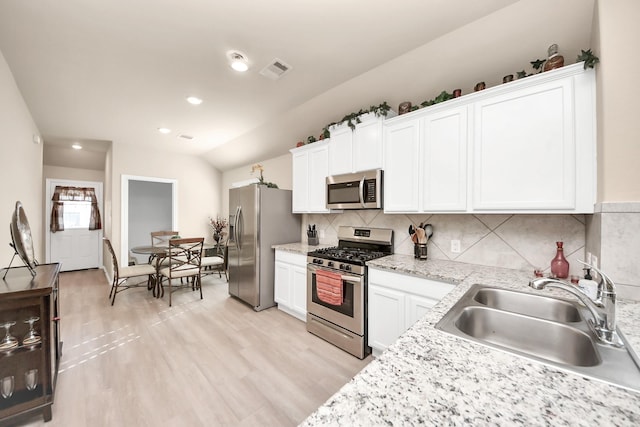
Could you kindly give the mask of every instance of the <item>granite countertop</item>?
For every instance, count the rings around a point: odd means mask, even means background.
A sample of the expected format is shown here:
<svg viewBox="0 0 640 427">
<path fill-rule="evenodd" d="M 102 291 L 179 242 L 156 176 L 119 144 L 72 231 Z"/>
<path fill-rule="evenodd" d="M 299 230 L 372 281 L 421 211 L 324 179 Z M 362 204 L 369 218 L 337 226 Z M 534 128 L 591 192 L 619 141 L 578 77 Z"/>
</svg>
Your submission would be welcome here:
<svg viewBox="0 0 640 427">
<path fill-rule="evenodd" d="M 435 329 L 434 326 L 473 284 L 480 283 L 523 291 L 538 292 L 527 287 L 531 272 L 496 268 L 436 260 L 420 261 L 405 255 L 393 255 L 369 262 L 368 266 L 459 284 L 428 313 L 406 332 L 378 358 L 374 360 L 306 420 L 301 424 L 305 426 L 339 425 L 360 426 L 395 425 L 544 425 L 601 425 L 640 426 L 640 393 L 628 390 L 456 337 Z M 640 351 L 640 302 L 618 300 L 618 325 L 634 348 Z M 543 291 L 565 298 L 571 297 L 561 290 L 551 289 Z"/>
<path fill-rule="evenodd" d="M 332 245 L 309 245 L 306 243 L 298 242 L 294 242 L 296 243 L 280 244 L 272 245 L 272 248 L 276 250 L 280 250 L 288 252 L 297 253 L 305 255 L 309 252 L 316 250 L 316 249 L 329 247 Z"/>
</svg>

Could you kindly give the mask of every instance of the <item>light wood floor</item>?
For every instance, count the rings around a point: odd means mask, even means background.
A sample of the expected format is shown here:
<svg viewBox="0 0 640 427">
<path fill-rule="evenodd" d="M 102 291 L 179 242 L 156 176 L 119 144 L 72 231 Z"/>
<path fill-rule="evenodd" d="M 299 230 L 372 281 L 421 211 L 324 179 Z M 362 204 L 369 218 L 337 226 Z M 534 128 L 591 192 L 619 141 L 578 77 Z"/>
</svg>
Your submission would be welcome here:
<svg viewBox="0 0 640 427">
<path fill-rule="evenodd" d="M 118 295 L 114 307 L 108 301 L 109 286 L 101 270 L 62 273 L 60 280 L 63 353 L 53 409 L 53 420 L 45 424 L 40 417 L 31 418 L 20 425 L 65 426 L 251 426 L 296 426 L 366 365 L 371 359 L 360 360 L 306 332 L 304 323 L 273 308 L 258 313 L 229 295 L 226 282 L 213 275 L 203 279 L 203 301 L 197 293 L 186 290 L 173 294 L 173 307 L 169 308 L 167 298 L 156 300 L 143 288 L 129 290 Z"/>
</svg>

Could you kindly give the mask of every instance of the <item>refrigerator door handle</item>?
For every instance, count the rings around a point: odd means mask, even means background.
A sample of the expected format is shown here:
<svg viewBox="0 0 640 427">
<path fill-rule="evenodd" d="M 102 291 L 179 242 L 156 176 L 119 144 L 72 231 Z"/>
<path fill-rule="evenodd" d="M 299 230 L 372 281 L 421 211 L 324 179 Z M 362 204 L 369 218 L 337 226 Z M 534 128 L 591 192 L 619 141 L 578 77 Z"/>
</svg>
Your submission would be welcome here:
<svg viewBox="0 0 640 427">
<path fill-rule="evenodd" d="M 242 230 L 240 230 L 241 219 L 240 216 L 242 214 L 242 210 L 241 206 L 238 206 L 236 210 L 236 215 L 235 222 L 236 220 L 235 231 L 236 249 L 240 250 L 242 246 L 241 244 Z"/>
</svg>

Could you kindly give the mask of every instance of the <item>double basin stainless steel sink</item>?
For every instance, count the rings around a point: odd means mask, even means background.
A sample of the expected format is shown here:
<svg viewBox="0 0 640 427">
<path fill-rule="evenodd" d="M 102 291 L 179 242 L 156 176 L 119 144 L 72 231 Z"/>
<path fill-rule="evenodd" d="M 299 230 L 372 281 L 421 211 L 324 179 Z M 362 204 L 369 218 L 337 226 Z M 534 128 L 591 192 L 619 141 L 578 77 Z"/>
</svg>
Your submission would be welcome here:
<svg viewBox="0 0 640 427">
<path fill-rule="evenodd" d="M 437 324 L 436 328 L 462 338 L 513 353 L 583 375 L 640 392 L 640 362 L 623 335 L 617 330 L 625 346 L 617 347 L 600 342 L 588 323 L 591 314 L 581 303 L 567 300 L 483 285 L 474 284 Z"/>
</svg>

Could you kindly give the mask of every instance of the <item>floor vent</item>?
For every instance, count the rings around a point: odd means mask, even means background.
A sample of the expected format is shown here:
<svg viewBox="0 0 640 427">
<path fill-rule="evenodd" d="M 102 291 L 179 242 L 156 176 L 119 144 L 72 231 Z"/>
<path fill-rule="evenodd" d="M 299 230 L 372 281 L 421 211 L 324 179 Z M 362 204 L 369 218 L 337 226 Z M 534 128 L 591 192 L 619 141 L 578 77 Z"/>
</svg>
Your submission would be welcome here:
<svg viewBox="0 0 640 427">
<path fill-rule="evenodd" d="M 260 74 L 264 76 L 273 80 L 277 80 L 290 71 L 292 67 L 276 57 L 273 61 L 260 71 Z"/>
</svg>

